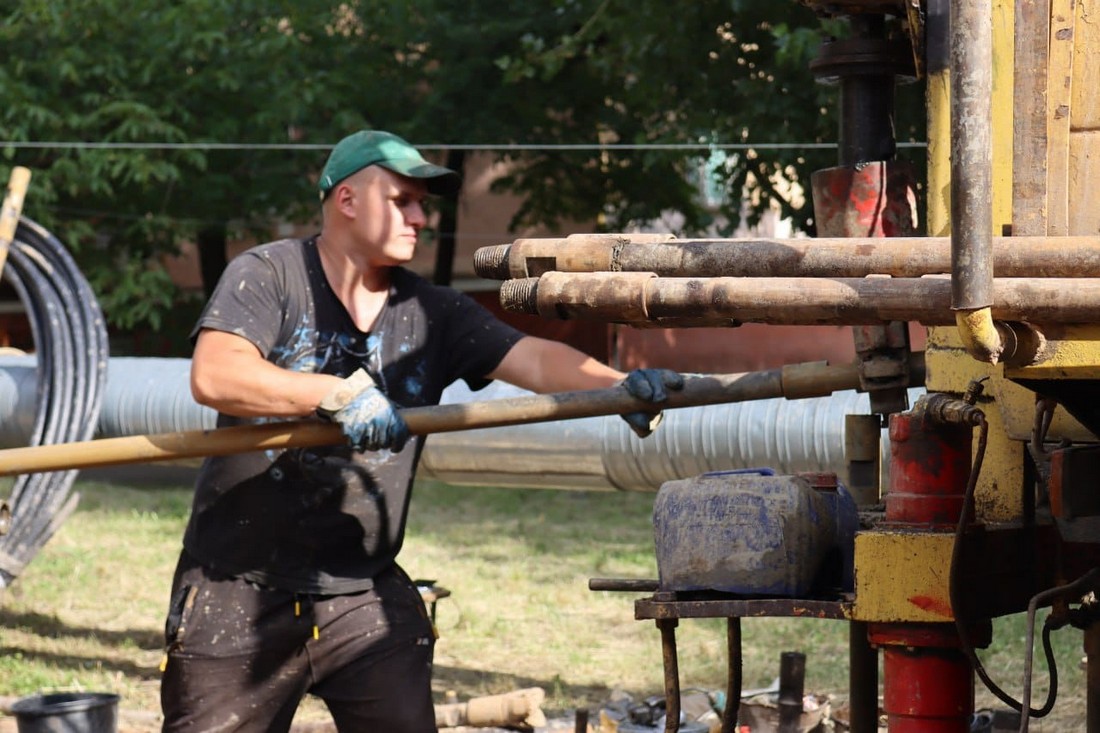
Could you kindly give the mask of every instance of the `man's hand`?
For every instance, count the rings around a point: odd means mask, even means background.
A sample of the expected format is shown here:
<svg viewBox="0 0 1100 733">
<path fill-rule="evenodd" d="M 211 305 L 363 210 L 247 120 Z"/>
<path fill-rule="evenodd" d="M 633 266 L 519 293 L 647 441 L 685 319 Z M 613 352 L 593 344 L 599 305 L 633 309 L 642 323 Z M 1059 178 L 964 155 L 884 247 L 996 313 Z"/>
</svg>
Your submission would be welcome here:
<svg viewBox="0 0 1100 733">
<path fill-rule="evenodd" d="M 677 390 L 682 389 L 684 382 L 682 375 L 672 370 L 646 368 L 648 369 L 636 369 L 628 373 L 621 383 L 630 395 L 638 399 L 654 403 L 666 402 L 668 396 L 667 389 Z M 661 411 L 655 412 L 638 412 L 621 415 L 639 438 L 645 438 L 655 430 L 662 418 Z"/>
<path fill-rule="evenodd" d="M 317 409 L 318 415 L 339 425 L 349 444 L 358 451 L 388 449 L 400 452 L 409 436 L 409 429 L 391 401 L 381 392 L 367 373 L 360 368 L 323 399 Z"/>
</svg>

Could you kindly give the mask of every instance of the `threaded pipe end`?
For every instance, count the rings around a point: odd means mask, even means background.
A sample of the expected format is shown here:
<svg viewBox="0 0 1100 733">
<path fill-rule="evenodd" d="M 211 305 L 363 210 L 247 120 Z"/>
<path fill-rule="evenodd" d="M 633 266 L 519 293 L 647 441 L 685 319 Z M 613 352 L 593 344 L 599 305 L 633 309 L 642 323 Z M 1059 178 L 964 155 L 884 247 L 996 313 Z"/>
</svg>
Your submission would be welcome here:
<svg viewBox="0 0 1100 733">
<path fill-rule="evenodd" d="M 473 264 L 476 274 L 481 277 L 499 280 L 508 280 L 510 276 L 509 259 L 510 244 L 480 247 L 474 252 Z"/>
<path fill-rule="evenodd" d="M 539 278 L 526 278 L 525 279 L 507 280 L 502 284 L 500 292 L 500 302 L 503 308 L 507 311 L 534 315 L 538 314 L 537 298 Z"/>
</svg>

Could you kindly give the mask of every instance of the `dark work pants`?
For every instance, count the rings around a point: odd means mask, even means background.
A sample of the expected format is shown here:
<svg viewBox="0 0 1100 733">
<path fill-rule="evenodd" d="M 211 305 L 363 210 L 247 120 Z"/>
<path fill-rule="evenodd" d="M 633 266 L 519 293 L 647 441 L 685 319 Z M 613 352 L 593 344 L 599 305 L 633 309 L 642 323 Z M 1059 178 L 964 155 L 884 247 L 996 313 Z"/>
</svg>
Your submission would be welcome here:
<svg viewBox="0 0 1100 733">
<path fill-rule="evenodd" d="M 301 596 L 218 575 L 192 563 L 185 554 L 177 569 L 166 631 L 168 658 L 160 689 L 165 732 L 272 733 L 288 730 L 301 698 L 309 692 L 326 702 L 340 733 L 429 733 L 436 730 L 430 683 L 434 636 L 420 593 L 397 566 L 377 577 L 373 590 L 342 596 Z"/>
</svg>

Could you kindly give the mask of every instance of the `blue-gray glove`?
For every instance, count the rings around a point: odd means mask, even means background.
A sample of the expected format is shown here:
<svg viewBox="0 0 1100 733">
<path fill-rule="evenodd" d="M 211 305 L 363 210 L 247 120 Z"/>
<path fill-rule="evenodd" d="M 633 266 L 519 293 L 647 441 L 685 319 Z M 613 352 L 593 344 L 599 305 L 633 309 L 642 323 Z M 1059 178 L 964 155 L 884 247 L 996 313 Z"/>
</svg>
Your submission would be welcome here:
<svg viewBox="0 0 1100 733">
<path fill-rule="evenodd" d="M 668 396 L 667 389 L 677 390 L 682 389 L 684 382 L 682 375 L 674 371 L 666 369 L 646 368 L 631 370 L 621 383 L 630 395 L 638 399 L 658 403 L 666 401 Z M 639 437 L 644 438 L 654 431 L 662 419 L 661 411 L 655 412 L 633 412 L 621 416 Z"/>
<path fill-rule="evenodd" d="M 379 389 L 366 371 L 359 369 L 323 399 L 317 409 L 318 415 L 339 425 L 349 444 L 358 451 L 389 449 L 396 452 L 401 450 L 409 437 L 408 427 L 394 405 Z"/>
</svg>

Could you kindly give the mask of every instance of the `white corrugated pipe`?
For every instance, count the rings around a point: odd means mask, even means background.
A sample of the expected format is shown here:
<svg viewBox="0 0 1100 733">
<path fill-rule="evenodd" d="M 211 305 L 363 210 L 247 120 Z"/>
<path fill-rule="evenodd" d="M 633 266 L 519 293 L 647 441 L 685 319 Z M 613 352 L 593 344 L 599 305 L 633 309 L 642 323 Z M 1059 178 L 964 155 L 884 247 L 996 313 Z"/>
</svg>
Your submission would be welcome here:
<svg viewBox="0 0 1100 733">
<path fill-rule="evenodd" d="M 829 470 L 844 476 L 844 415 L 868 413 L 870 403 L 865 393 L 844 390 L 829 397 L 788 400 L 784 398 L 668 410 L 661 426 L 650 438 L 638 439 L 617 415 L 438 434 L 427 440 L 418 475 L 454 484 L 542 488 L 654 491 L 665 481 L 696 476 L 709 471 L 767 466 L 780 473 Z M 188 359 L 111 357 L 97 437 L 108 437 L 214 428 L 214 411 L 196 404 L 190 396 Z M 31 357 L 0 357 L 0 446 L 26 445 L 28 416 L 33 416 L 35 358 Z M 459 382 L 445 390 L 443 401 L 452 403 L 519 396 L 527 392 L 499 381 L 475 393 Z M 911 389 L 911 404 L 924 390 Z"/>
<path fill-rule="evenodd" d="M 189 381 L 190 359 L 111 357 L 108 361 L 103 403 L 96 432 L 97 438 L 214 428 L 216 415 L 213 410 L 198 405 L 191 396 Z M 34 356 L 0 355 L 0 445 L 7 447 L 28 445 L 30 435 L 29 422 L 34 413 L 36 360 Z"/>
<path fill-rule="evenodd" d="M 710 471 L 764 467 L 786 474 L 807 471 L 831 471 L 845 476 L 844 445 L 845 414 L 868 414 L 870 398 L 864 393 L 843 390 L 829 397 L 788 400 L 783 398 L 668 410 L 660 427 L 647 439 L 639 439 L 617 415 L 432 435 L 421 461 L 421 473 L 448 483 L 540 488 L 608 489 L 655 491 L 664 481 L 693 477 Z M 453 402 L 509 397 L 525 393 L 510 385 L 498 382 L 477 393 L 470 392 L 461 381 L 447 390 L 444 400 Z M 910 404 L 923 394 L 923 389 L 909 390 Z M 883 466 L 888 448 L 883 430 Z"/>
</svg>

